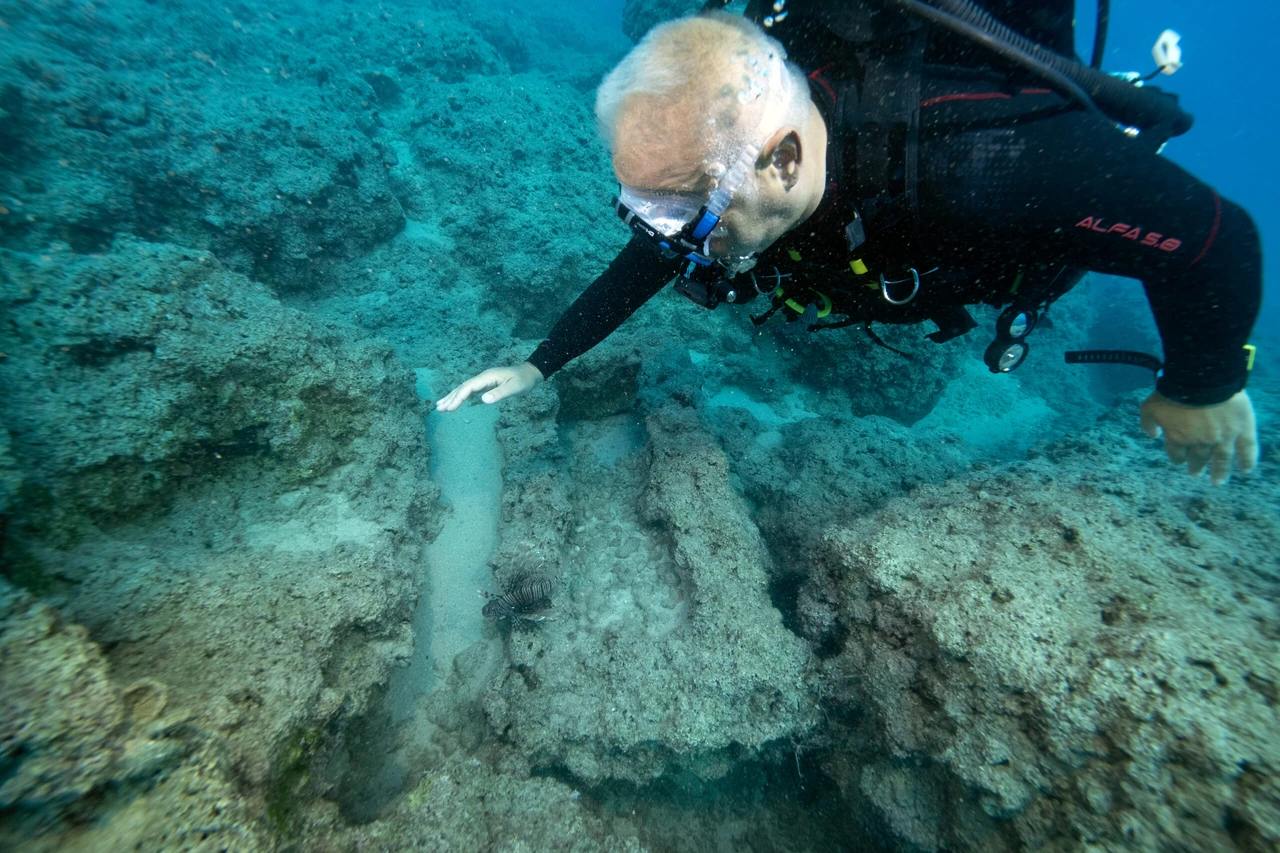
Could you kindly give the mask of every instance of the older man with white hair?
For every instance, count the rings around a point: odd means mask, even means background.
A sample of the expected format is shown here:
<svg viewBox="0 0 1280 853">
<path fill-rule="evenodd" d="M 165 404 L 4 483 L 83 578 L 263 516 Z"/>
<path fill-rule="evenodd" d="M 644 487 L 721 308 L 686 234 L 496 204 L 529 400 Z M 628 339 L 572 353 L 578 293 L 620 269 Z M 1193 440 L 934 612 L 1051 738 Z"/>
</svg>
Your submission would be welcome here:
<svg viewBox="0 0 1280 853">
<path fill-rule="evenodd" d="M 756 321 L 780 313 L 802 333 L 839 325 L 883 323 L 936 323 L 931 339 L 940 343 L 975 327 L 965 304 L 1008 305 L 986 358 L 993 373 L 1020 365 L 1037 316 L 1089 270 L 1142 279 L 1166 350 L 1155 391 L 1142 406 L 1141 425 L 1153 437 L 1163 432 L 1169 458 L 1220 483 L 1236 468 L 1251 470 L 1258 456 L 1253 406 L 1243 389 L 1253 353 L 1246 343 L 1261 301 L 1261 243 L 1249 214 L 1156 153 L 1172 132 L 1164 116 L 1185 116 L 1149 92 L 1089 88 L 1120 103 L 1107 113 L 1152 118 L 1145 132 L 1123 132 L 1073 79 L 1094 80 L 1061 57 L 1045 60 L 996 21 L 940 11 L 917 0 L 891 0 L 883 5 L 906 9 L 875 39 L 840 50 L 830 20 L 793 27 L 790 45 L 812 68 L 787 62 L 787 49 L 751 19 L 716 12 L 656 26 L 600 84 L 595 112 L 620 186 L 615 208 L 634 238 L 567 311 L 526 363 L 490 369 L 464 382 L 436 403 L 438 411 L 454 411 L 474 393 L 489 404 L 526 391 L 605 337 L 673 278 L 680 293 L 707 307 L 765 297 L 771 305 Z M 978 68 L 954 68 L 958 39 L 981 24 L 1009 48 Z"/>
</svg>

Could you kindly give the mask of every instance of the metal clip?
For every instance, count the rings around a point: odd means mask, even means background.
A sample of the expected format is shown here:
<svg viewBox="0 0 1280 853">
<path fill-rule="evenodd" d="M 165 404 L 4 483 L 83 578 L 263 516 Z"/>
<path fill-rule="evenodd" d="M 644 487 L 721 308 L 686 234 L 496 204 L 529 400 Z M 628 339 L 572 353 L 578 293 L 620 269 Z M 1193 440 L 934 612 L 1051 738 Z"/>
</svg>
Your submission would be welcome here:
<svg viewBox="0 0 1280 853">
<path fill-rule="evenodd" d="M 761 279 L 774 278 L 774 285 L 766 289 L 762 289 L 758 280 L 755 271 L 750 273 L 751 280 L 758 294 L 762 296 L 769 296 L 778 290 L 782 285 L 784 279 L 792 277 L 790 273 L 786 274 L 781 273 L 778 267 L 774 266 L 772 275 L 763 273 L 759 274 Z"/>
<path fill-rule="evenodd" d="M 912 288 L 909 294 L 903 299 L 895 299 L 890 295 L 888 287 L 892 284 L 899 284 L 907 282 L 908 279 L 897 280 L 893 281 L 887 281 L 881 272 L 880 279 L 882 293 L 885 299 L 892 304 L 897 305 L 905 305 L 914 299 L 918 292 L 920 287 L 920 275 L 914 267 L 909 270 L 911 276 Z"/>
</svg>

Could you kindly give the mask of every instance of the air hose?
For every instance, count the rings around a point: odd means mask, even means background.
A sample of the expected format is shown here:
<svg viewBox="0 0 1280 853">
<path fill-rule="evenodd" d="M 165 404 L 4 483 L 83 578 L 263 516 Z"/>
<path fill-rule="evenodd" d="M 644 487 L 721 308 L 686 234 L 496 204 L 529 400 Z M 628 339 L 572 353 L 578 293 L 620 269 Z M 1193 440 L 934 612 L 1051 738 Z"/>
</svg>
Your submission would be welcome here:
<svg viewBox="0 0 1280 853">
<path fill-rule="evenodd" d="M 1175 97 L 1150 88 L 1137 87 L 1131 83 L 1057 54 L 1005 26 L 971 0 L 932 0 L 931 4 L 917 0 L 881 0 L 885 6 L 897 8 L 930 23 L 944 28 L 985 47 L 1007 60 L 1023 67 L 1045 80 L 1065 96 L 1076 101 L 1089 110 L 1102 113 L 1118 122 L 1144 131 L 1159 128 L 1170 136 L 1181 135 L 1192 127 L 1193 117 L 1179 107 Z"/>
<path fill-rule="evenodd" d="M 1102 363 L 1115 364 L 1128 364 L 1145 368 L 1153 371 L 1158 375 L 1163 366 L 1162 362 L 1154 356 L 1142 352 L 1123 350 L 1082 350 L 1064 352 L 1065 362 L 1069 364 L 1098 364 Z"/>
</svg>

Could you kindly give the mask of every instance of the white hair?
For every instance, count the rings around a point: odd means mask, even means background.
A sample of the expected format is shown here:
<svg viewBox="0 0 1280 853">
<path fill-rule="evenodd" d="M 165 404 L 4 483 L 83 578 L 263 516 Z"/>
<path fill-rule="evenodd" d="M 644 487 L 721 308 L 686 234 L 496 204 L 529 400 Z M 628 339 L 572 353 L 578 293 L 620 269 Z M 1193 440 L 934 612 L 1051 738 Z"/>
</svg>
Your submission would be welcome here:
<svg viewBox="0 0 1280 853">
<path fill-rule="evenodd" d="M 644 112 L 647 131 L 643 140 L 627 140 L 627 144 L 670 143 L 668 155 L 696 158 L 714 170 L 713 162 L 749 144 L 760 146 L 781 126 L 804 126 L 811 110 L 808 82 L 802 71 L 785 61 L 786 53 L 782 45 L 744 17 L 719 12 L 676 19 L 654 27 L 603 80 L 597 92 L 596 115 L 599 132 L 618 160 L 619 127 L 630 108 Z M 749 105 L 759 102 L 763 107 L 755 112 Z"/>
</svg>

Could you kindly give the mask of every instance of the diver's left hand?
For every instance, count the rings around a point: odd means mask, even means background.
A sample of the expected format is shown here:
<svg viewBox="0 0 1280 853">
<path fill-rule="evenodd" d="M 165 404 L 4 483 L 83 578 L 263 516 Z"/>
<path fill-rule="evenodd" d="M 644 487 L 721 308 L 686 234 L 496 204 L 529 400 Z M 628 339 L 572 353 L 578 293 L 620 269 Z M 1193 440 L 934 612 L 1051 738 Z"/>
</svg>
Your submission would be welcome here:
<svg viewBox="0 0 1280 853">
<path fill-rule="evenodd" d="M 1228 480 L 1234 462 L 1241 472 L 1249 472 L 1256 467 L 1259 453 L 1254 409 L 1246 392 L 1241 391 L 1222 403 L 1213 406 L 1193 407 L 1174 402 L 1154 392 L 1140 407 L 1142 429 L 1153 439 L 1164 433 L 1166 454 L 1177 465 L 1187 463 L 1189 473 L 1196 477 L 1208 467 L 1213 485 L 1220 485 Z"/>
</svg>

